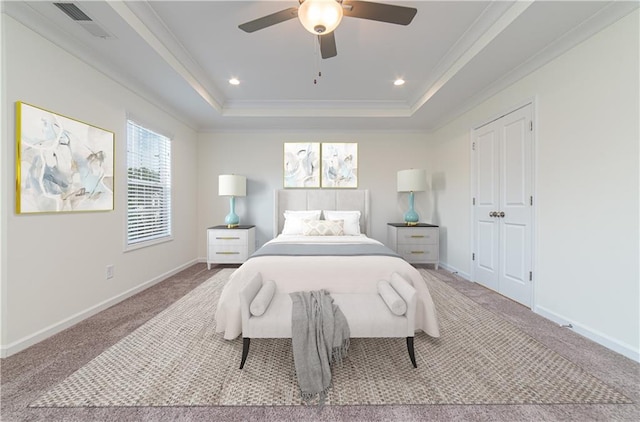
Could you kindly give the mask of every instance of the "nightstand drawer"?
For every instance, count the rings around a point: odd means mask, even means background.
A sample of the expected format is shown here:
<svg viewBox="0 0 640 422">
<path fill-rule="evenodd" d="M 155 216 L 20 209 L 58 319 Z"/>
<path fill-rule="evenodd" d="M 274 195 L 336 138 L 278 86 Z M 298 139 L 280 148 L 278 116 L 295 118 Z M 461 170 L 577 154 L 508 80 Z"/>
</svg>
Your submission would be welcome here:
<svg viewBox="0 0 640 422">
<path fill-rule="evenodd" d="M 209 260 L 213 262 L 241 262 L 245 261 L 248 257 L 248 252 L 246 246 L 241 246 L 235 247 L 232 245 L 212 245 L 209 250 Z"/>
<path fill-rule="evenodd" d="M 209 230 L 209 245 L 247 245 L 248 234 L 248 230 Z"/>
<path fill-rule="evenodd" d="M 430 262 L 438 258 L 438 245 L 398 245 L 397 253 L 403 257 L 406 261 L 411 262 Z"/>
<path fill-rule="evenodd" d="M 413 227 L 411 228 L 402 228 L 398 229 L 397 241 L 399 245 L 402 244 L 412 244 L 434 245 L 438 243 L 438 229 L 417 227 Z"/>
</svg>

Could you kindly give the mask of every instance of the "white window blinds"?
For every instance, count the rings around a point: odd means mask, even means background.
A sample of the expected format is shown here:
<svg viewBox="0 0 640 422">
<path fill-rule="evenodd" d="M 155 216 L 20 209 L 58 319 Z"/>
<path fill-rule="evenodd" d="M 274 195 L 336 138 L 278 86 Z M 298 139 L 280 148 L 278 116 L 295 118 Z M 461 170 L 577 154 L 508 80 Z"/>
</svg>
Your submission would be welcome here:
<svg viewBox="0 0 640 422">
<path fill-rule="evenodd" d="M 171 142 L 169 138 L 147 129 L 128 119 L 127 129 L 127 245 L 136 245 L 144 242 L 156 240 L 172 236 L 171 211 Z"/>
</svg>

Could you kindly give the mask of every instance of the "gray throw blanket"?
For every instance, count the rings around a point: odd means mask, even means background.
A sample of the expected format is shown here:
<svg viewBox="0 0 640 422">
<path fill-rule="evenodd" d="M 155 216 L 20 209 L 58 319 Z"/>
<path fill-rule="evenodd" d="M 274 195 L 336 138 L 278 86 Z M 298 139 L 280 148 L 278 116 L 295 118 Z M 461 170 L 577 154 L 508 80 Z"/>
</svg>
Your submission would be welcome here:
<svg viewBox="0 0 640 422">
<path fill-rule="evenodd" d="M 336 361 L 340 362 L 346 355 L 349 345 L 350 332 L 346 318 L 326 290 L 289 293 L 292 300 L 292 340 L 294 363 L 303 402 L 308 403 L 317 396 L 319 405 L 323 404 L 331 384 L 331 371 L 330 364 Z"/>
</svg>

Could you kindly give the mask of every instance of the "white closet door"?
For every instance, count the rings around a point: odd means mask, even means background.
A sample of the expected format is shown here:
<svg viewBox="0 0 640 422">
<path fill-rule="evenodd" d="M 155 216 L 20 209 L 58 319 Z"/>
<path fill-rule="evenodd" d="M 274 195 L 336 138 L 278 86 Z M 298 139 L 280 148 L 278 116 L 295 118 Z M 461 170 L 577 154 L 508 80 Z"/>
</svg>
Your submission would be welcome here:
<svg viewBox="0 0 640 422">
<path fill-rule="evenodd" d="M 527 105 L 474 131 L 475 177 L 475 199 L 474 216 L 475 256 L 474 265 L 475 281 L 529 307 L 531 306 L 532 236 L 532 105 Z"/>
<path fill-rule="evenodd" d="M 499 293 L 527 306 L 531 307 L 531 283 L 529 279 L 532 263 L 532 170 L 531 166 L 532 156 L 531 105 L 515 111 L 500 119 L 502 135 L 500 167 L 500 217 L 498 217 L 500 229 L 500 262 Z"/>
<path fill-rule="evenodd" d="M 493 290 L 499 290 L 499 220 L 493 215 L 500 206 L 499 176 L 500 174 L 498 165 L 500 135 L 498 126 L 495 121 L 475 131 L 473 147 L 475 153 L 476 167 L 475 222 L 474 220 L 475 249 L 474 260 L 476 281 Z"/>
</svg>

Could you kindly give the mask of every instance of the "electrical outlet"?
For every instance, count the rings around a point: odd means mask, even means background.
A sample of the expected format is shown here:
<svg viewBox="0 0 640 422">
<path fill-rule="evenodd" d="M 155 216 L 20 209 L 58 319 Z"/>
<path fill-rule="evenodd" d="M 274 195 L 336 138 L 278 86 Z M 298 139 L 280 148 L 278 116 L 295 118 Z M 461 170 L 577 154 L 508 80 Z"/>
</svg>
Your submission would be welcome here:
<svg viewBox="0 0 640 422">
<path fill-rule="evenodd" d="M 110 279 L 113 278 L 114 274 L 114 265 L 107 265 L 106 268 L 106 279 Z"/>
</svg>

